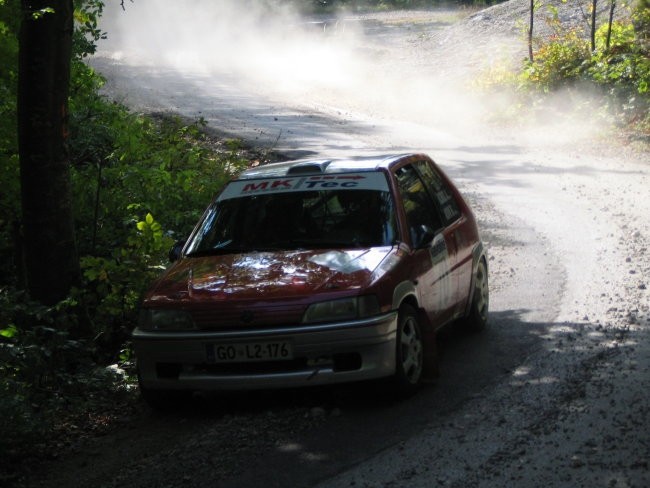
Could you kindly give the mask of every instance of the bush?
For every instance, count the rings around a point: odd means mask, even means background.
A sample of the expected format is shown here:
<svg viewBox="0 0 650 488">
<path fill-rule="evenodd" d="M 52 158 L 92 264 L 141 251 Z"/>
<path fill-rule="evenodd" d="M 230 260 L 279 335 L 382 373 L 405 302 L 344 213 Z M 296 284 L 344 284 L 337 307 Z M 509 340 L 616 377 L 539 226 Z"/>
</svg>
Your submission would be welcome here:
<svg viewBox="0 0 650 488">
<path fill-rule="evenodd" d="M 49 308 L 29 301 L 23 293 L 0 289 L 0 415 L 3 420 L 0 424 L 0 456 L 7 461 L 15 461 L 34 454 L 34 446 L 47 444 L 55 428 L 63 422 L 63 418 L 87 409 L 93 398 L 116 400 L 115 394 L 124 389 L 124 380 L 97 367 L 92 356 L 93 349 L 86 340 L 73 339 L 70 332 L 78 322 L 78 302 L 71 298 Z"/>
<path fill-rule="evenodd" d="M 90 90 L 73 117 L 73 185 L 77 211 L 76 225 L 86 292 L 83 299 L 94 322 L 94 334 L 101 336 L 106 354 L 117 351 L 134 325 L 140 298 L 147 286 L 164 267 L 169 249 L 174 241 L 187 237 L 208 204 L 227 180 L 249 163 L 237 155 L 237 146 L 233 144 L 219 153 L 208 148 L 202 121 L 187 123 L 176 117 L 152 118 L 130 113 L 123 107 L 109 102 L 97 96 L 95 90 Z"/>
<path fill-rule="evenodd" d="M 532 61 L 526 60 L 518 73 L 502 66 L 494 68 L 476 84 L 480 89 L 496 93 L 513 89 L 518 96 L 517 108 L 529 113 L 551 117 L 557 116 L 556 108 L 567 112 L 579 107 L 582 117 L 604 117 L 609 121 L 630 129 L 641 138 L 647 137 L 650 126 L 650 59 L 647 42 L 650 13 L 646 6 L 645 10 L 639 8 L 631 20 L 612 23 L 611 32 L 607 22 L 596 31 L 596 50 L 592 52 L 589 40 L 583 37 L 578 29 L 564 31 L 556 14 L 549 22 L 555 34 L 545 41 L 539 41 Z M 562 89 L 564 97 L 562 107 L 552 106 L 552 94 Z M 565 103 L 572 99 L 576 104 Z"/>
<path fill-rule="evenodd" d="M 589 43 L 579 35 L 578 30 L 570 30 L 565 33 L 553 36 L 549 41 L 541 46 L 535 54 L 533 62 L 527 62 L 521 74 L 520 79 L 523 84 L 546 92 L 571 83 L 580 78 L 583 72 L 585 60 L 589 59 Z"/>
<path fill-rule="evenodd" d="M 585 74 L 588 79 L 607 90 L 610 99 L 619 108 L 618 112 L 625 120 L 638 122 L 650 128 L 650 117 L 648 113 L 650 109 L 650 58 L 647 51 L 642 48 L 642 44 L 637 42 L 637 36 L 634 26 L 630 24 L 614 23 L 612 26 L 610 48 L 606 49 L 605 42 L 607 34 L 607 26 L 602 27 L 597 31 L 598 49 L 590 58 Z"/>
</svg>

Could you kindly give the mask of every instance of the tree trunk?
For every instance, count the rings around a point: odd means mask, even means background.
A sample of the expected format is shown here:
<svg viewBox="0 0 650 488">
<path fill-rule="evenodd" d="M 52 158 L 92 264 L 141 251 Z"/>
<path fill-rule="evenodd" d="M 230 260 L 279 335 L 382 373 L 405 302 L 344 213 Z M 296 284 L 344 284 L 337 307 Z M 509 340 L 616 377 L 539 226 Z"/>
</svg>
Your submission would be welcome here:
<svg viewBox="0 0 650 488">
<path fill-rule="evenodd" d="M 533 49 L 533 38 L 534 18 L 535 4 L 535 0 L 530 0 L 530 16 L 528 34 L 528 42 L 529 60 L 532 64 L 534 60 Z"/>
<path fill-rule="evenodd" d="M 592 0 L 591 24 L 591 50 L 593 53 L 596 49 L 595 35 L 596 31 L 596 27 L 597 5 L 597 0 Z"/>
<path fill-rule="evenodd" d="M 72 286 L 80 279 L 79 264 L 74 235 L 69 158 L 67 143 L 68 102 L 73 24 L 73 0 L 21 0 L 22 18 L 19 40 L 18 126 L 24 255 L 27 286 L 32 298 L 50 306 L 66 297 Z M 52 8 L 53 12 L 43 10 Z"/>
<path fill-rule="evenodd" d="M 610 7 L 609 15 L 608 28 L 606 42 L 606 50 L 609 51 L 610 47 L 611 40 L 612 26 L 613 24 L 614 14 L 616 6 L 616 0 L 611 0 Z"/>
</svg>

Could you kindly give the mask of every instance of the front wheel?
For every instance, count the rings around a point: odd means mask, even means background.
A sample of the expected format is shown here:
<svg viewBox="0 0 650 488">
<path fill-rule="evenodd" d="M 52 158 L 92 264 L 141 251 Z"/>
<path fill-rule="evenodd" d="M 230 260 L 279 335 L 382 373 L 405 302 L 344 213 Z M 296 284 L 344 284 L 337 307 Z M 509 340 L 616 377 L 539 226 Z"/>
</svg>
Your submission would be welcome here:
<svg viewBox="0 0 650 488">
<path fill-rule="evenodd" d="M 423 342 L 421 330 L 416 311 L 411 306 L 403 305 L 400 309 L 398 317 L 397 343 L 395 356 L 396 362 L 396 371 L 393 379 L 396 392 L 400 394 L 406 395 L 414 393 L 418 388 L 422 379 L 423 365 Z"/>
</svg>

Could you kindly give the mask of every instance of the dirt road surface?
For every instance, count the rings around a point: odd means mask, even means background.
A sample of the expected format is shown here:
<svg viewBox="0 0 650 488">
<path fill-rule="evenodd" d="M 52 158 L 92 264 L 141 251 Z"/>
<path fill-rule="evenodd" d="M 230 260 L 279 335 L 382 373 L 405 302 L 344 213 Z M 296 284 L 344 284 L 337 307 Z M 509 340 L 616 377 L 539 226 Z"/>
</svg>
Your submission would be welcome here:
<svg viewBox="0 0 650 488">
<path fill-rule="evenodd" d="M 469 336 L 447 331 L 440 339 L 442 354 L 441 379 L 404 402 L 382 396 L 380 384 L 200 397 L 178 414 L 157 415 L 145 409 L 106 436 L 85 441 L 35 472 L 30 486 L 159 487 L 447 487 L 650 487 L 650 197 L 650 168 L 647 155 L 609 148 L 606 138 L 592 138 L 594 127 L 579 119 L 559 125 L 539 122 L 525 129 L 483 124 L 493 105 L 475 98 L 463 85 L 490 56 L 480 56 L 475 25 L 495 14 L 490 9 L 449 28 L 458 18 L 455 12 L 400 13 L 315 20 L 264 39 L 274 49 L 248 61 L 246 70 L 230 62 L 205 38 L 194 51 L 179 35 L 165 58 L 165 44 L 149 51 L 134 37 L 116 38 L 91 62 L 108 77 L 106 93 L 138 110 L 204 118 L 212 130 L 291 157 L 417 151 L 430 153 L 467 194 L 479 219 L 490 257 L 491 324 L 483 334 Z M 266 61 L 276 54 L 295 30 L 305 35 L 303 46 L 333 48 L 300 58 L 272 58 L 283 66 L 283 73 L 265 72 Z M 152 28 L 136 4 L 127 11 L 142 31 Z M 459 56 L 468 46 L 457 42 L 460 28 L 464 28 L 475 57 Z M 509 34 L 507 48 L 517 50 L 520 39 Z M 259 44 L 250 44 L 248 53 L 263 50 Z M 249 40 L 236 37 L 241 47 Z"/>
</svg>

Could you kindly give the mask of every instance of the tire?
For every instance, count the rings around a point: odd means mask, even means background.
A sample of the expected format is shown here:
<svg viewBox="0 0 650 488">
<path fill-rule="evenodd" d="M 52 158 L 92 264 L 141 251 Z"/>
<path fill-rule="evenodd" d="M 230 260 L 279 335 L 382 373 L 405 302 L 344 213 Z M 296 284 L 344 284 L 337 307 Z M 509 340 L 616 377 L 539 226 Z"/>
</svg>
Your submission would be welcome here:
<svg viewBox="0 0 650 488">
<path fill-rule="evenodd" d="M 422 330 L 419 323 L 416 311 L 410 305 L 403 305 L 400 309 L 398 317 L 398 325 L 395 357 L 396 369 L 393 380 L 395 393 L 406 396 L 414 393 L 419 387 L 422 379 L 424 360 L 424 348 L 422 336 Z"/>
<path fill-rule="evenodd" d="M 474 280 L 474 287 L 472 293 L 472 302 L 467 316 L 463 321 L 464 328 L 469 331 L 476 332 L 483 330 L 486 326 L 488 321 L 489 303 L 489 289 L 487 267 L 484 259 L 481 259 L 478 264 Z"/>
</svg>

